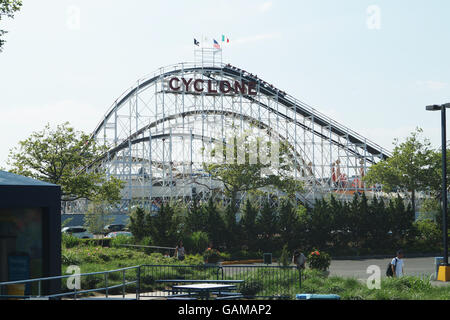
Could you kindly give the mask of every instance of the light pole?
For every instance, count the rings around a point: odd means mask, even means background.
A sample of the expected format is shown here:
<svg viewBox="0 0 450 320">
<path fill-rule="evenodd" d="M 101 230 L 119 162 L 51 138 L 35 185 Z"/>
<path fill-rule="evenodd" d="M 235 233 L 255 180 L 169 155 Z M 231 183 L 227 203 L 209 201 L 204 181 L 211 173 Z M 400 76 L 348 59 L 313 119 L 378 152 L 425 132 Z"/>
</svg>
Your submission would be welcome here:
<svg viewBox="0 0 450 320">
<path fill-rule="evenodd" d="M 438 280 L 446 281 L 450 281 L 450 268 L 448 262 L 448 239 L 447 216 L 447 174 L 446 139 L 446 108 L 450 108 L 450 103 L 440 105 L 434 105 L 426 106 L 426 111 L 441 111 L 441 120 L 442 142 L 442 205 L 443 227 L 443 241 L 444 249 L 443 264 L 439 267 Z"/>
</svg>

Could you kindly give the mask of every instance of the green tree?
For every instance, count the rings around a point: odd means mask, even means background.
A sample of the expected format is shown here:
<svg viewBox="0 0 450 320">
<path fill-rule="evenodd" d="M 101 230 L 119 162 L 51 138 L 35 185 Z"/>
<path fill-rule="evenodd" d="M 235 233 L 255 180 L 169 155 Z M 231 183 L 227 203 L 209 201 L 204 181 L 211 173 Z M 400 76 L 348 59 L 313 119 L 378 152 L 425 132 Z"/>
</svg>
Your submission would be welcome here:
<svg viewBox="0 0 450 320">
<path fill-rule="evenodd" d="M 436 199 L 440 199 L 442 202 L 442 150 L 433 152 L 431 157 L 430 172 L 428 176 L 428 185 L 430 190 Z M 447 149 L 447 181 L 450 181 L 450 149 Z M 449 185 L 447 191 L 450 192 L 450 187 Z"/>
<path fill-rule="evenodd" d="M 223 218 L 218 207 L 216 205 L 213 200 L 213 197 L 210 197 L 205 207 L 206 217 L 207 221 L 206 226 L 206 231 L 208 235 L 209 240 L 212 241 L 215 246 L 223 245 L 225 241 L 226 237 L 226 226 Z"/>
<path fill-rule="evenodd" d="M 111 205 L 120 200 L 120 191 L 124 183 L 118 179 L 107 176 L 104 170 L 97 168 L 87 169 L 100 157 L 104 154 L 107 148 L 99 146 L 90 135 L 77 131 L 66 122 L 54 130 L 48 125 L 41 131 L 32 133 L 30 137 L 25 140 L 19 142 L 19 146 L 11 150 L 7 161 L 11 172 L 54 184 L 60 185 L 62 190 L 62 201 L 73 201 L 82 198 L 99 201 L 106 201 Z"/>
<path fill-rule="evenodd" d="M 296 231 L 298 226 L 299 218 L 297 211 L 289 200 L 283 200 L 279 206 L 279 227 L 281 239 L 283 243 L 287 244 L 289 249 L 292 249 L 298 245 L 299 239 L 298 235 Z"/>
<path fill-rule="evenodd" d="M 3 17 L 14 18 L 14 14 L 20 10 L 22 6 L 22 1 L 20 0 L 0 0 L 0 23 Z M 5 30 L 0 29 L 0 51 L 1 53 L 5 42 L 6 41 L 1 38 L 8 32 Z"/>
<path fill-rule="evenodd" d="M 332 194 L 328 204 L 331 218 L 332 229 L 330 237 L 331 242 L 333 243 L 333 247 L 339 249 L 345 249 L 350 241 L 349 234 L 348 208 L 345 202 L 338 201 Z"/>
<path fill-rule="evenodd" d="M 139 207 L 138 207 L 131 213 L 128 227 L 129 229 L 136 241 L 140 242 L 145 237 L 149 236 L 149 224 L 148 220 L 149 218 L 149 214 L 145 212 L 143 208 Z"/>
<path fill-rule="evenodd" d="M 370 237 L 368 245 L 371 249 L 385 250 L 392 249 L 392 244 L 388 236 L 391 227 L 390 223 L 390 219 L 384 200 L 374 197 L 370 205 L 369 210 L 369 218 L 371 226 L 370 231 Z"/>
<path fill-rule="evenodd" d="M 274 237 L 279 231 L 278 216 L 276 208 L 271 208 L 269 201 L 265 200 L 263 204 L 260 212 L 256 219 L 256 225 L 258 233 L 261 237 L 259 244 L 260 249 L 269 250 L 275 249 L 274 241 L 275 241 Z"/>
<path fill-rule="evenodd" d="M 410 236 L 412 236 L 414 217 L 412 213 L 412 209 L 411 205 L 406 206 L 403 200 L 399 195 L 395 199 L 391 199 L 389 205 L 388 209 L 391 220 L 390 222 L 393 242 L 393 246 L 400 246 L 408 241 Z"/>
<path fill-rule="evenodd" d="M 186 231 L 189 234 L 193 232 L 200 231 L 205 231 L 206 233 L 207 227 L 207 213 L 203 205 L 199 205 L 198 200 L 194 199 L 191 205 L 188 209 L 185 221 Z"/>
<path fill-rule="evenodd" d="M 291 172 L 292 168 L 292 151 L 288 144 L 284 142 L 276 142 L 260 138 L 256 138 L 247 132 L 240 135 L 236 134 L 230 138 L 229 145 L 225 143 L 211 151 L 210 155 L 217 158 L 219 161 L 204 162 L 203 166 L 205 171 L 211 175 L 213 179 L 217 180 L 223 183 L 225 189 L 225 193 L 231 200 L 232 205 L 239 205 L 237 199 L 238 194 L 242 192 L 255 191 L 264 187 L 271 187 L 286 193 L 291 196 L 295 193 L 302 190 L 303 185 L 300 181 L 293 179 Z M 271 162 L 266 158 L 277 159 L 277 161 Z"/>
<path fill-rule="evenodd" d="M 317 200 L 315 204 L 311 214 L 310 227 L 310 236 L 313 246 L 321 249 L 325 249 L 328 245 L 326 244 L 331 240 L 332 222 L 332 218 L 329 205 L 325 199 L 320 199 L 322 200 Z"/>
<path fill-rule="evenodd" d="M 149 222 L 149 229 L 151 237 L 155 244 L 159 246 L 174 246 L 180 238 L 178 225 L 179 223 L 178 219 L 176 218 L 174 208 L 170 204 L 166 203 L 167 204 L 162 204 L 160 209 L 155 215 L 150 217 Z"/>
<path fill-rule="evenodd" d="M 92 201 L 88 207 L 88 211 L 85 215 L 85 222 L 84 224 L 88 231 L 94 234 L 103 234 L 105 226 L 113 222 L 114 219 L 110 217 L 109 212 L 107 206 L 104 202 L 100 201 Z"/>
<path fill-rule="evenodd" d="M 367 183 L 372 184 L 379 183 L 383 185 L 383 189 L 388 192 L 404 190 L 411 193 L 412 211 L 416 212 L 415 196 L 417 191 L 428 190 L 430 183 L 430 175 L 436 169 L 432 167 L 433 160 L 435 156 L 431 148 L 429 140 L 420 138 L 423 129 L 417 128 L 415 132 L 412 132 L 405 142 L 399 143 L 398 138 L 394 142 L 395 146 L 392 157 L 381 161 L 370 167 L 364 179 Z"/>
<path fill-rule="evenodd" d="M 238 245 L 241 233 L 240 232 L 241 230 L 239 225 L 237 222 L 237 218 L 236 216 L 237 210 L 236 206 L 231 203 L 226 206 L 224 214 L 225 232 L 225 243 L 228 249 L 236 248 Z"/>
<path fill-rule="evenodd" d="M 250 250 L 255 250 L 257 241 L 258 233 L 256 223 L 258 212 L 255 207 L 251 204 L 250 199 L 247 199 L 245 205 L 240 222 L 242 230 L 243 239 L 244 243 L 248 246 Z"/>
</svg>

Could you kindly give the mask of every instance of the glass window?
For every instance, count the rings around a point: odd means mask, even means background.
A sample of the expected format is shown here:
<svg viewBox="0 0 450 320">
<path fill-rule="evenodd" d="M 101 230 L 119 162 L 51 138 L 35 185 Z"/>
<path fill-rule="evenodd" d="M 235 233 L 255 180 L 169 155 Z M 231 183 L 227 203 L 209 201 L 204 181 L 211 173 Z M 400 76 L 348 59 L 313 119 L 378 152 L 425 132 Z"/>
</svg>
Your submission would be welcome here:
<svg viewBox="0 0 450 320">
<path fill-rule="evenodd" d="M 15 208 L 13 209 L 0 209 L 0 281 L 10 281 L 41 277 L 43 272 L 43 252 L 42 209 L 38 208 Z"/>
</svg>

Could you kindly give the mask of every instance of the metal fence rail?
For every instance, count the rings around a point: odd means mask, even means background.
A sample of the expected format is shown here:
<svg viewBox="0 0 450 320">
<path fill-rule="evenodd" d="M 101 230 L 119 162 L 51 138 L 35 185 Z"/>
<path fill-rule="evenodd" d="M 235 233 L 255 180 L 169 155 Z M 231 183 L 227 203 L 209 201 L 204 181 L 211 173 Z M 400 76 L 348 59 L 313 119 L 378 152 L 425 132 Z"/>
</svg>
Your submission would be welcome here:
<svg viewBox="0 0 450 320">
<path fill-rule="evenodd" d="M 207 280 L 211 281 L 218 280 L 244 280 L 237 285 L 237 290 L 246 298 L 255 299 L 259 298 L 280 299 L 293 299 L 300 288 L 301 272 L 294 266 L 242 265 L 230 265 L 224 266 L 213 264 L 199 265 L 143 265 L 106 271 L 67 275 L 16 281 L 0 282 L 0 299 L 27 299 L 36 298 L 55 299 L 68 298 L 77 299 L 85 297 L 93 293 L 103 293 L 106 299 L 111 295 L 121 295 L 124 299 L 130 291 L 136 293 L 136 299 L 144 298 L 165 298 L 172 294 L 171 287 L 177 282 L 159 282 L 163 280 Z M 61 281 L 61 292 L 49 294 L 45 294 L 42 289 L 46 281 Z M 9 289 L 15 285 L 29 286 L 29 293 L 20 295 L 16 293 L 11 294 Z M 80 287 L 71 289 L 62 281 L 71 277 L 79 277 Z"/>
<path fill-rule="evenodd" d="M 22 299 L 41 298 L 56 299 L 64 297 L 70 297 L 76 299 L 89 293 L 98 292 L 104 292 L 106 299 L 112 290 L 120 288 L 123 298 L 125 298 L 126 290 L 127 286 L 136 284 L 136 299 L 139 299 L 139 282 L 140 266 L 134 266 L 125 268 L 106 271 L 78 274 L 23 280 L 16 281 L 0 282 L 0 299 Z M 81 285 L 80 288 L 67 289 L 67 286 L 62 285 L 63 292 L 54 294 L 43 294 L 42 290 L 43 284 L 47 281 L 63 280 L 71 277 L 79 277 Z M 15 294 L 9 294 L 9 288 L 15 285 L 20 285 L 29 286 L 30 294 L 19 295 Z M 135 270 L 135 274 L 131 275 L 132 281 L 127 281 L 127 271 Z M 81 287 L 91 287 L 86 289 L 81 290 Z M 128 278 L 131 277 L 128 272 Z M 103 286 L 99 284 L 103 282 Z"/>
<path fill-rule="evenodd" d="M 294 266 L 289 266 L 243 265 L 231 265 L 223 266 L 221 265 L 204 265 L 193 266 L 183 265 L 145 265 L 141 266 L 141 279 L 140 297 L 155 298 L 163 298 L 171 295 L 171 284 L 164 282 L 163 283 L 157 281 L 162 280 L 234 280 L 244 280 L 244 283 L 238 285 L 238 291 L 243 294 L 245 298 L 293 299 L 299 291 L 301 284 L 301 272 Z"/>
</svg>

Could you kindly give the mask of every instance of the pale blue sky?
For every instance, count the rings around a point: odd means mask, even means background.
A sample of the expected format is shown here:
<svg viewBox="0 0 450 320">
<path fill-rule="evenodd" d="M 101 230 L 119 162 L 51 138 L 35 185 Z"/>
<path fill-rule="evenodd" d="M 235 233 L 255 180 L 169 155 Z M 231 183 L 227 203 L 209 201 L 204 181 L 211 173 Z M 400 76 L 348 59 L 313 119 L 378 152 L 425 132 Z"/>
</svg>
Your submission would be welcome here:
<svg viewBox="0 0 450 320">
<path fill-rule="evenodd" d="M 386 148 L 391 149 L 393 138 L 406 136 L 419 125 L 437 148 L 440 144 L 440 114 L 425 111 L 425 105 L 450 102 L 450 28 L 448 21 L 450 2 L 446 0 L 414 1 L 317 0 L 313 1 L 285 0 L 261 1 L 210 0 L 172 1 L 126 0 L 24 0 L 24 6 L 14 20 L 2 20 L 2 26 L 9 31 L 4 52 L 0 54 L 0 166 L 4 166 L 9 150 L 33 131 L 40 130 L 48 121 L 52 126 L 68 120 L 78 129 L 90 132 L 116 98 L 139 79 L 162 66 L 193 60 L 193 38 L 203 35 L 219 40 L 223 33 L 231 39 L 231 45 L 223 50 L 223 60 L 253 73 Z M 371 15 L 367 10 L 371 4 L 380 8 L 380 29 L 370 29 L 366 24 Z M 79 28 L 74 28 L 72 7 L 80 11 Z"/>
</svg>

